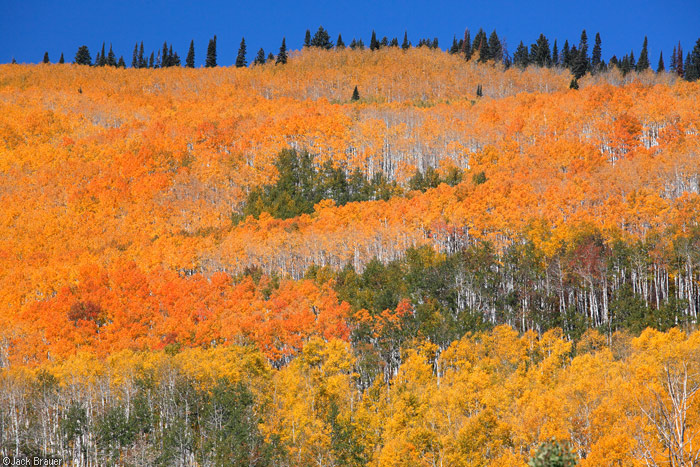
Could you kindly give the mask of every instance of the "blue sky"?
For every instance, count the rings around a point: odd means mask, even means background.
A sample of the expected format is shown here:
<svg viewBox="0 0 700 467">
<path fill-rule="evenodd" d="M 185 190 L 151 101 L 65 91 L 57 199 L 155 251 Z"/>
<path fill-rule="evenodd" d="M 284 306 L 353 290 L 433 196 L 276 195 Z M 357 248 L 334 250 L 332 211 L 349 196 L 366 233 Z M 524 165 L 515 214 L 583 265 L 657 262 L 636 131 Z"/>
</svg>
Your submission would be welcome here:
<svg viewBox="0 0 700 467">
<path fill-rule="evenodd" d="M 674 45 L 681 41 L 684 50 L 689 51 L 700 36 L 700 0 L 632 1 L 599 1 L 528 2 L 496 0 L 428 1 L 424 0 L 331 2 L 275 1 L 212 1 L 186 2 L 158 0 L 104 2 L 76 0 L 0 0 L 0 63 L 8 62 L 14 57 L 21 63 L 39 62 L 47 50 L 52 61 L 57 61 L 62 51 L 71 62 L 79 45 L 88 45 L 93 58 L 103 42 L 112 43 L 117 56 L 123 55 L 129 65 L 134 43 L 143 40 L 147 52 L 160 49 L 166 39 L 184 59 L 191 39 L 195 41 L 197 66 L 202 65 L 209 38 L 217 34 L 219 65 L 233 64 L 242 35 L 248 44 L 248 61 L 252 60 L 259 47 L 276 53 L 284 35 L 289 48 L 296 49 L 301 46 L 306 28 L 314 32 L 321 24 L 327 29 L 334 41 L 340 31 L 347 44 L 353 37 L 362 37 L 367 45 L 374 28 L 380 38 L 384 35 L 401 39 L 405 29 L 414 45 L 422 37 L 438 37 L 441 49 L 449 46 L 455 33 L 459 38 L 467 27 L 474 33 L 481 27 L 489 33 L 494 29 L 506 40 L 511 55 L 520 40 L 529 45 L 543 32 L 551 41 L 556 38 L 561 46 L 566 38 L 571 43 L 578 43 L 581 30 L 586 28 L 591 45 L 596 32 L 601 32 L 604 59 L 616 53 L 618 57 L 634 49 L 637 58 L 645 35 L 649 37 L 650 61 L 655 66 L 662 48 L 667 65 Z"/>
</svg>

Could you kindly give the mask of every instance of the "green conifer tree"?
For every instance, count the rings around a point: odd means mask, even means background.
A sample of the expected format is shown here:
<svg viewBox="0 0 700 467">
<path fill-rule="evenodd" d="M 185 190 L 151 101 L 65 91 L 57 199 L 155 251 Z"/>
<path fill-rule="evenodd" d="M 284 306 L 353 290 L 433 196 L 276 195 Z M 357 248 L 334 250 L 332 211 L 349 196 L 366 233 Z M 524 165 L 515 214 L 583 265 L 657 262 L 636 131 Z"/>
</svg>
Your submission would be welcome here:
<svg viewBox="0 0 700 467">
<path fill-rule="evenodd" d="M 131 67 L 134 68 L 138 68 L 139 66 L 138 53 L 138 43 L 136 43 L 133 51 L 132 58 Z"/>
<path fill-rule="evenodd" d="M 345 44 L 342 38 L 342 36 L 343 35 L 339 34 L 336 43 L 336 48 L 340 49 L 344 49 L 345 48 Z"/>
<path fill-rule="evenodd" d="M 107 64 L 107 58 L 105 52 L 105 43 L 103 42 L 101 51 L 98 59 L 96 65 L 99 66 L 106 66 Z"/>
<path fill-rule="evenodd" d="M 575 59 L 573 63 L 572 71 L 576 79 L 580 78 L 585 75 L 585 73 L 589 71 L 590 67 L 590 62 L 588 56 L 587 50 L 588 46 L 587 39 L 587 35 L 585 29 L 581 32 L 581 35 L 579 46 Z"/>
<path fill-rule="evenodd" d="M 595 41 L 594 46 L 592 50 L 591 61 L 591 68 L 593 72 L 597 72 L 601 70 L 602 56 L 601 39 L 599 33 L 596 33 Z"/>
<path fill-rule="evenodd" d="M 559 60 L 560 60 L 558 48 L 557 44 L 557 40 L 555 38 L 552 49 L 552 65 L 556 67 L 559 66 Z"/>
<path fill-rule="evenodd" d="M 493 59 L 497 63 L 502 63 L 503 59 L 503 47 L 501 42 L 497 34 L 495 29 L 491 34 L 488 41 L 489 55 L 489 59 Z M 547 45 L 547 52 L 549 52 L 549 48 Z"/>
<path fill-rule="evenodd" d="M 355 86 L 352 95 L 351 100 L 354 101 L 359 101 L 360 99 L 359 91 L 357 86 Z"/>
<path fill-rule="evenodd" d="M 463 52 L 465 60 L 470 60 L 472 55 L 471 40 L 469 28 L 465 29 L 462 48 L 463 46 Z"/>
<path fill-rule="evenodd" d="M 333 44 L 331 40 L 328 32 L 320 25 L 319 28 L 312 39 L 311 38 L 310 46 L 325 49 L 327 50 L 332 48 Z"/>
<path fill-rule="evenodd" d="M 214 37 L 209 41 L 205 63 L 205 67 L 217 67 L 217 49 L 216 51 L 217 45 L 217 38 L 215 34 Z"/>
<path fill-rule="evenodd" d="M 163 47 L 161 53 L 162 60 L 161 61 L 161 67 L 164 68 L 169 67 L 171 66 L 170 62 L 170 58 L 168 46 L 167 42 L 168 41 L 164 42 Z"/>
<path fill-rule="evenodd" d="M 186 68 L 194 68 L 195 66 L 195 54 L 194 43 L 192 39 L 191 41 L 186 59 L 185 64 Z"/>
<path fill-rule="evenodd" d="M 246 45 L 245 40 L 243 37 L 240 43 L 238 52 L 237 57 L 235 62 L 235 66 L 238 68 L 247 66 L 246 55 Z"/>
<path fill-rule="evenodd" d="M 120 57 L 117 63 L 117 67 L 120 68 L 126 68 L 126 64 L 124 60 L 123 56 L 120 56 Z"/>
<path fill-rule="evenodd" d="M 304 43 L 304 47 L 310 47 L 311 45 L 311 36 L 310 31 L 311 30 L 307 29 L 305 34 Z"/>
<path fill-rule="evenodd" d="M 79 47 L 74 60 L 76 64 L 81 65 L 92 65 L 92 59 L 88 47 L 85 45 Z"/>
<path fill-rule="evenodd" d="M 379 42 L 377 41 L 376 34 L 376 33 L 373 29 L 370 42 L 370 50 L 374 51 L 375 50 L 379 49 Z"/>
<path fill-rule="evenodd" d="M 404 50 L 406 50 L 410 48 L 410 44 L 407 37 L 407 31 L 405 31 L 404 38 L 401 47 Z"/>
<path fill-rule="evenodd" d="M 64 56 L 63 52 L 62 52 L 59 59 L 58 63 L 60 64 L 64 64 L 65 62 Z"/>
<path fill-rule="evenodd" d="M 526 47 L 521 40 L 513 56 L 513 64 L 518 67 L 522 69 L 526 68 L 529 64 L 529 55 L 527 47 Z"/>
<path fill-rule="evenodd" d="M 144 53 L 144 46 L 143 41 L 140 43 L 138 60 L 139 62 L 139 68 L 143 68 L 147 67 L 147 60 Z"/>
<path fill-rule="evenodd" d="M 255 66 L 256 65 L 264 65 L 266 62 L 266 58 L 265 53 L 263 48 L 260 48 L 254 61 Z"/>
<path fill-rule="evenodd" d="M 108 54 L 106 59 L 105 62 L 107 66 L 115 67 L 117 66 L 117 62 L 116 57 L 113 51 L 112 44 L 110 44 L 110 46 Z"/>
<path fill-rule="evenodd" d="M 47 53 L 46 51 L 43 57 L 43 62 L 44 64 L 48 64 L 50 63 L 48 51 Z"/>
<path fill-rule="evenodd" d="M 665 72 L 665 67 L 663 57 L 663 53 L 661 50 L 660 54 L 659 59 L 657 66 L 657 73 Z"/>
<path fill-rule="evenodd" d="M 154 52 L 151 52 L 150 58 L 149 59 L 148 68 L 155 68 L 157 65 L 155 61 L 155 57 Z"/>
<path fill-rule="evenodd" d="M 283 36 L 283 39 L 276 60 L 275 64 L 286 64 L 288 59 L 287 55 L 286 40 Z"/>
<path fill-rule="evenodd" d="M 648 57 L 648 41 L 646 36 L 645 36 L 639 58 L 636 65 L 636 71 L 641 72 L 646 70 L 650 68 L 650 63 Z"/>
</svg>

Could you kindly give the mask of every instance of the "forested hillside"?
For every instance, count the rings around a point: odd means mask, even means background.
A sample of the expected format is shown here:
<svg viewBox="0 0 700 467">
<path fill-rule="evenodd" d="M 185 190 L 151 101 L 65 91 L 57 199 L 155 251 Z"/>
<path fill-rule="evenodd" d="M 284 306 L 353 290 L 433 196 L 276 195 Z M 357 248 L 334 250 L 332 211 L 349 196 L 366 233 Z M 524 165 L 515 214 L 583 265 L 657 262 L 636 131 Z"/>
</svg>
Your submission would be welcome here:
<svg viewBox="0 0 700 467">
<path fill-rule="evenodd" d="M 580 465 L 694 465 L 700 453 L 694 434 L 700 431 L 700 404 L 693 397 L 700 384 L 700 333 L 696 332 L 700 299 L 700 85 L 671 72 L 586 65 L 583 75 L 548 61 L 465 60 L 462 45 L 455 40 L 456 54 L 433 47 L 308 48 L 290 52 L 284 63 L 266 59 L 248 67 L 91 67 L 72 64 L 0 65 L 0 451 L 14 455 L 43 455 L 76 460 L 76 465 L 520 465 L 561 449 Z"/>
</svg>

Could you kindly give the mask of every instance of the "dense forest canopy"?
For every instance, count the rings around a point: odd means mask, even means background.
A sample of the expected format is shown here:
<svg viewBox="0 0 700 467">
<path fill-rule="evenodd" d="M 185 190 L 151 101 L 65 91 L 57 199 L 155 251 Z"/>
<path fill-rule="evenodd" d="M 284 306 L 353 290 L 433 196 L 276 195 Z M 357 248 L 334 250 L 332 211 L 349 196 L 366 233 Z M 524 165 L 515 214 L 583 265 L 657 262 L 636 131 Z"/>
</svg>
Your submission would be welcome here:
<svg viewBox="0 0 700 467">
<path fill-rule="evenodd" d="M 646 53 L 603 62 L 599 35 L 570 46 L 541 38 L 509 54 L 495 33 L 456 38 L 447 52 L 427 37 L 414 48 L 406 38 L 336 39 L 321 27 L 301 51 L 287 51 L 285 41 L 273 58 L 260 51 L 249 67 L 243 38 L 236 67 L 217 67 L 216 36 L 209 42 L 206 67 L 194 71 L 194 42 L 183 62 L 167 42 L 154 57 L 136 44 L 132 71 L 108 45 L 93 60 L 87 47 L 80 49 L 73 64 L 0 65 L 0 312 L 0 453 L 9 455 L 61 457 L 85 465 L 547 465 L 556 456 L 572 465 L 689 465 L 700 453 L 689 441 L 700 428 L 700 404 L 693 397 L 700 385 L 698 314 L 700 306 L 700 87 L 691 74 L 700 60 L 700 42 L 685 60 L 678 44 L 669 64 L 651 69 Z"/>
</svg>

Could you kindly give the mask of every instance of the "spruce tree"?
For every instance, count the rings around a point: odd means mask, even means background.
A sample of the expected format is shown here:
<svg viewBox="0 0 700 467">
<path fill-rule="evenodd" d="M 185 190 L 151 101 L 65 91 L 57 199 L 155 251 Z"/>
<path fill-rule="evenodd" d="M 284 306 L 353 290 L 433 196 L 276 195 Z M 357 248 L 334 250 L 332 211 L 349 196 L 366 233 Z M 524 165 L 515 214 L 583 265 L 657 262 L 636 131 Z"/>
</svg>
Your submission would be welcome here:
<svg viewBox="0 0 700 467">
<path fill-rule="evenodd" d="M 457 53 L 459 50 L 458 42 L 457 41 L 456 36 L 453 36 L 453 41 L 452 45 L 449 50 L 449 53 L 453 55 Z"/>
<path fill-rule="evenodd" d="M 47 53 L 46 51 L 43 57 L 43 63 L 46 64 L 50 63 L 48 51 Z"/>
<path fill-rule="evenodd" d="M 407 37 L 407 31 L 405 31 L 404 38 L 401 47 L 404 50 L 406 50 L 410 48 L 410 44 Z"/>
<path fill-rule="evenodd" d="M 154 68 L 161 68 L 162 66 L 161 50 L 158 50 L 155 61 Z"/>
<path fill-rule="evenodd" d="M 610 59 L 610 66 L 613 67 L 613 66 L 619 68 L 621 67 L 621 65 L 616 55 L 613 55 Z"/>
<path fill-rule="evenodd" d="M 275 64 L 286 64 L 287 62 L 287 57 L 286 40 L 283 36 L 283 39 L 276 60 Z"/>
<path fill-rule="evenodd" d="M 177 67 L 181 66 L 181 60 L 177 52 L 173 52 L 172 48 L 172 44 L 170 45 L 169 54 L 170 66 L 177 66 Z"/>
<path fill-rule="evenodd" d="M 17 64 L 17 62 L 15 58 L 13 57 L 11 61 L 11 64 Z"/>
<path fill-rule="evenodd" d="M 205 67 L 217 67 L 217 60 L 216 39 L 216 35 L 214 35 L 213 39 L 210 39 L 208 46 L 206 58 L 205 63 Z"/>
<path fill-rule="evenodd" d="M 599 33 L 596 33 L 595 41 L 594 46 L 592 50 L 591 63 L 591 67 L 594 72 L 600 71 L 602 60 L 601 38 Z"/>
<path fill-rule="evenodd" d="M 468 28 L 465 31 L 463 41 L 463 52 L 465 60 L 470 60 L 471 58 L 472 53 L 471 42 L 470 32 Z"/>
<path fill-rule="evenodd" d="M 575 78 L 573 78 L 570 83 L 569 89 L 578 90 L 579 88 L 578 80 Z"/>
<path fill-rule="evenodd" d="M 555 38 L 552 49 L 552 63 L 555 67 L 559 66 L 559 58 L 560 60 L 559 53 L 557 44 L 557 40 Z"/>
<path fill-rule="evenodd" d="M 630 61 L 630 57 L 627 55 L 625 55 L 622 60 L 620 66 L 621 71 L 623 75 L 624 76 L 628 74 L 633 68 Z"/>
<path fill-rule="evenodd" d="M 478 98 L 483 97 L 483 92 L 482 85 L 480 84 L 477 85 L 476 93 L 476 97 Z"/>
<path fill-rule="evenodd" d="M 503 49 L 502 44 L 497 34 L 495 29 L 491 34 L 489 38 L 488 44 L 489 52 L 489 59 L 493 59 L 497 63 L 502 63 L 503 59 Z M 549 54 L 549 49 L 547 45 L 547 51 Z"/>
<path fill-rule="evenodd" d="M 684 64 L 685 71 L 684 78 L 688 81 L 692 82 L 697 80 L 698 78 L 695 67 L 692 60 L 690 52 L 688 52 L 686 56 L 685 65 Z"/>
<path fill-rule="evenodd" d="M 513 64 L 518 67 L 523 69 L 527 67 L 529 63 L 529 55 L 527 47 L 526 47 L 521 40 L 513 56 Z"/>
<path fill-rule="evenodd" d="M 107 58 L 105 62 L 107 66 L 116 67 L 117 65 L 117 61 L 115 55 L 113 51 L 112 44 L 110 44 L 109 52 Z"/>
<path fill-rule="evenodd" d="M 274 53 L 270 52 L 267 57 L 267 62 L 268 62 L 272 63 L 275 59 Z"/>
<path fill-rule="evenodd" d="M 548 39 L 541 33 L 535 44 L 531 47 L 530 60 L 532 63 L 540 67 L 547 67 L 551 65 L 552 58 L 551 57 L 549 43 Z"/>
<path fill-rule="evenodd" d="M 194 43 L 192 39 L 191 41 L 186 59 L 185 66 L 188 68 L 194 68 L 195 66 L 195 54 Z"/>
<path fill-rule="evenodd" d="M 164 42 L 161 54 L 162 60 L 161 59 L 161 64 L 162 68 L 170 67 L 170 56 L 168 47 L 167 42 Z"/>
<path fill-rule="evenodd" d="M 663 53 L 661 50 L 657 67 L 657 73 L 660 73 L 665 71 L 665 69 L 663 57 Z"/>
<path fill-rule="evenodd" d="M 246 39 L 242 38 L 235 63 L 235 66 L 239 68 L 247 66 L 246 55 L 246 45 L 245 40 Z"/>
<path fill-rule="evenodd" d="M 387 36 L 384 36 L 380 42 L 380 47 L 388 47 L 389 43 Z"/>
<path fill-rule="evenodd" d="M 151 52 L 150 58 L 149 59 L 148 68 L 155 68 L 156 63 L 155 62 L 154 52 Z"/>
<path fill-rule="evenodd" d="M 304 43 L 304 47 L 310 47 L 311 45 L 311 36 L 310 31 L 311 30 L 307 29 L 305 34 Z"/>
<path fill-rule="evenodd" d="M 684 77 L 684 72 L 683 53 L 681 45 L 679 40 L 679 42 L 677 48 L 676 64 L 675 69 L 676 72 L 679 77 Z"/>
<path fill-rule="evenodd" d="M 565 43 L 563 48 L 562 51 L 561 63 L 564 68 L 569 68 L 571 65 L 571 55 L 568 40 L 565 40 Z"/>
<path fill-rule="evenodd" d="M 438 43 L 438 39 L 436 36 L 432 41 L 430 45 L 430 48 L 434 49 L 438 49 L 439 47 Z"/>
<path fill-rule="evenodd" d="M 675 44 L 674 46 L 671 58 L 669 69 L 670 72 L 676 72 L 677 64 L 677 50 Z"/>
<path fill-rule="evenodd" d="M 691 53 L 690 67 L 693 69 L 691 70 L 686 69 L 686 75 L 690 74 L 690 77 L 686 77 L 690 81 L 697 81 L 700 77 L 700 37 L 696 42 Z"/>
<path fill-rule="evenodd" d="M 650 65 L 648 57 L 648 41 L 645 35 L 642 48 L 639 59 L 636 65 L 636 71 L 641 72 L 649 69 Z"/>
<path fill-rule="evenodd" d="M 635 58 L 634 53 L 632 50 L 630 53 L 629 59 L 629 63 L 631 70 L 629 71 L 632 71 L 636 69 L 636 62 Z"/>
<path fill-rule="evenodd" d="M 379 49 L 379 47 L 380 47 L 376 37 L 376 33 L 373 29 L 370 42 L 370 50 L 374 51 L 375 50 Z"/>
<path fill-rule="evenodd" d="M 99 66 L 100 61 L 101 62 L 100 54 L 99 50 L 95 58 L 94 65 L 95 66 Z"/>
<path fill-rule="evenodd" d="M 355 87 L 352 94 L 351 100 L 354 101 L 359 101 L 360 97 L 359 93 L 358 88 L 356 85 Z"/>
<path fill-rule="evenodd" d="M 260 48 L 254 61 L 255 66 L 256 65 L 264 65 L 266 62 L 266 58 L 265 53 L 263 48 Z"/>
<path fill-rule="evenodd" d="M 395 37 L 390 41 L 389 46 L 391 47 L 398 48 L 399 46 L 398 39 Z"/>
<path fill-rule="evenodd" d="M 478 53 L 478 62 L 485 62 L 491 59 L 491 55 L 490 51 L 487 37 L 483 29 L 480 29 L 475 37 L 473 42 L 472 49 L 474 53 Z"/>
<path fill-rule="evenodd" d="M 64 58 L 64 54 L 62 53 L 61 53 L 58 63 L 60 64 L 64 64 L 65 62 Z"/>
<path fill-rule="evenodd" d="M 310 46 L 315 47 L 322 48 L 327 50 L 332 48 L 333 44 L 331 40 L 328 32 L 320 25 L 319 28 L 310 42 Z"/>
<path fill-rule="evenodd" d="M 341 34 L 339 34 L 339 35 L 336 42 L 336 48 L 340 49 L 344 49 L 345 48 L 345 44 L 342 38 Z"/>
<path fill-rule="evenodd" d="M 573 65 L 572 71 L 576 79 L 581 78 L 590 68 L 590 64 L 587 51 L 588 44 L 587 43 L 587 37 L 585 29 L 584 29 L 581 34 L 579 46 Z"/>
<path fill-rule="evenodd" d="M 136 43 L 133 51 L 132 58 L 131 67 L 133 68 L 137 68 L 139 67 L 138 50 L 138 44 Z"/>
<path fill-rule="evenodd" d="M 140 43 L 138 60 L 139 62 L 139 68 L 143 68 L 147 67 L 147 60 L 144 54 L 144 46 L 143 41 Z"/>
<path fill-rule="evenodd" d="M 92 65 L 92 59 L 88 47 L 85 45 L 79 47 L 74 60 L 76 64 L 81 65 Z"/>
<path fill-rule="evenodd" d="M 117 67 L 120 68 L 126 68 L 126 64 L 124 60 L 123 56 L 120 56 L 119 61 L 118 59 Z"/>
<path fill-rule="evenodd" d="M 107 64 L 107 58 L 105 52 L 105 44 L 103 41 L 102 47 L 97 65 L 100 66 L 106 66 Z"/>
</svg>

